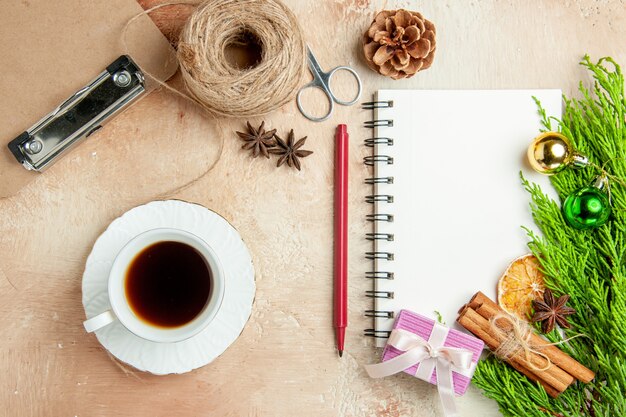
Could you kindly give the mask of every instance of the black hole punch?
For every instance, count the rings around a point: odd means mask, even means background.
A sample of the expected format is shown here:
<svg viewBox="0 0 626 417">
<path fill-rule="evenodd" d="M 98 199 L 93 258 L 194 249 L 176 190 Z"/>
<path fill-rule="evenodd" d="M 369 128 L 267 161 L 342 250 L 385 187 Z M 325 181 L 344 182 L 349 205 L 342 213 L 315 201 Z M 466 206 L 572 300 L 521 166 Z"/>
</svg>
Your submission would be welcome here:
<svg viewBox="0 0 626 417">
<path fill-rule="evenodd" d="M 366 184 L 393 184 L 394 182 L 394 177 L 390 176 L 392 177 L 379 177 L 367 178 L 365 181 Z"/>
<path fill-rule="evenodd" d="M 394 260 L 394 254 L 389 252 L 381 252 L 375 251 L 373 252 L 366 252 L 366 259 L 372 260 L 377 259 L 387 260 L 390 261 Z"/>
<path fill-rule="evenodd" d="M 365 293 L 367 297 L 374 298 L 389 299 L 393 299 L 394 297 L 394 292 L 392 291 L 366 291 Z"/>
<path fill-rule="evenodd" d="M 390 195 L 370 195 L 366 196 L 365 201 L 368 203 L 382 202 L 389 203 L 393 203 L 394 199 L 394 197 Z"/>
<path fill-rule="evenodd" d="M 370 155 L 372 156 L 368 156 L 364 157 L 364 161 L 365 165 L 372 166 L 378 163 L 385 163 L 388 165 L 392 165 L 394 162 L 394 158 L 386 155 Z"/>
<path fill-rule="evenodd" d="M 393 127 L 393 120 L 391 119 L 387 119 L 383 120 L 375 120 L 367 121 L 364 123 L 364 127 L 368 128 L 383 127 Z"/>
<path fill-rule="evenodd" d="M 382 145 L 393 146 L 394 142 L 395 141 L 391 138 L 387 137 L 371 137 L 373 138 L 368 138 L 364 141 L 366 146 L 370 147 L 374 147 L 376 145 Z"/>
<path fill-rule="evenodd" d="M 378 101 L 366 102 L 362 103 L 362 108 L 365 109 L 386 108 L 392 108 L 394 102 L 391 100 L 387 101 Z"/>
<path fill-rule="evenodd" d="M 385 318 L 393 318 L 394 316 L 394 312 L 392 311 L 371 310 L 370 310 L 365 310 L 365 315 L 366 317 Z"/>
<path fill-rule="evenodd" d="M 366 220 L 373 222 L 383 221 L 384 222 L 393 222 L 394 220 L 394 216 L 390 214 L 376 213 L 374 214 L 370 214 L 366 215 Z"/>
<path fill-rule="evenodd" d="M 366 235 L 366 239 L 371 241 L 378 240 L 394 241 L 394 234 L 388 233 L 367 233 Z"/>
<path fill-rule="evenodd" d="M 368 271 L 364 276 L 368 279 L 378 279 L 393 280 L 394 278 L 394 273 L 392 272 L 380 271 Z"/>
<path fill-rule="evenodd" d="M 381 338 L 388 338 L 390 335 L 390 331 L 384 331 L 372 329 L 365 329 L 364 332 L 364 336 L 368 337 Z"/>
</svg>

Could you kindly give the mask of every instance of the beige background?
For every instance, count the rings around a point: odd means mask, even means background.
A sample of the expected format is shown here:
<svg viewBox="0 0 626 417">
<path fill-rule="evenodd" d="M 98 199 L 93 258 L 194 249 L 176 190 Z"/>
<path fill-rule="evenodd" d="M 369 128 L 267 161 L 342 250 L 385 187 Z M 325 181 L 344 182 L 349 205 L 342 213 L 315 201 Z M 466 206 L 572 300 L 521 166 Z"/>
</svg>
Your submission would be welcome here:
<svg viewBox="0 0 626 417">
<path fill-rule="evenodd" d="M 308 135 L 307 147 L 316 153 L 303 161 L 303 170 L 275 169 L 271 161 L 250 159 L 233 132 L 244 127 L 245 120 L 214 120 L 203 115 L 194 106 L 167 93 L 157 92 L 141 101 L 15 196 L 0 201 L 0 414 L 8 416 L 373 416 L 441 416 L 435 388 L 405 375 L 370 381 L 361 366 L 378 359 L 371 341 L 360 335 L 372 323 L 361 314 L 371 303 L 361 295 L 371 284 L 362 277 L 369 266 L 362 254 L 370 247 L 363 237 L 369 226 L 363 219 L 369 207 L 362 202 L 369 189 L 362 183 L 368 173 L 361 160 L 368 151 L 361 143 L 368 132 L 360 126 L 370 115 L 357 107 L 337 108 L 332 120 L 317 125 L 302 118 L 293 102 L 264 119 L 283 134 L 293 127 L 297 136 Z M 354 66 L 363 76 L 365 98 L 378 88 L 561 88 L 569 94 L 589 75 L 576 64 L 585 52 L 596 58 L 609 54 L 626 65 L 626 6 L 623 0 L 537 1 L 401 1 L 395 2 L 287 0 L 300 20 L 308 41 L 325 68 L 345 63 Z M 104 352 L 93 335 L 84 334 L 80 284 L 84 263 L 94 241 L 112 220 L 136 205 L 161 198 L 177 198 L 200 203 L 222 214 L 239 230 L 253 254 L 258 289 L 252 316 L 241 337 L 215 363 L 186 375 L 160 377 L 125 371 Z M 393 82 L 369 71 L 360 57 L 358 43 L 374 12 L 383 8 L 409 7 L 424 12 L 438 27 L 438 51 L 433 67 L 410 80 Z M 336 358 L 332 325 L 332 224 L 333 130 L 339 122 L 348 123 L 351 135 L 350 182 L 350 322 L 344 359 Z M 459 401 L 464 416 L 499 416 L 495 405 L 473 389 Z M 173 10 L 155 17 L 165 33 L 175 37 L 177 23 L 184 19 L 184 12 Z M 224 138 L 223 155 L 213 170 L 205 174 Z"/>
</svg>

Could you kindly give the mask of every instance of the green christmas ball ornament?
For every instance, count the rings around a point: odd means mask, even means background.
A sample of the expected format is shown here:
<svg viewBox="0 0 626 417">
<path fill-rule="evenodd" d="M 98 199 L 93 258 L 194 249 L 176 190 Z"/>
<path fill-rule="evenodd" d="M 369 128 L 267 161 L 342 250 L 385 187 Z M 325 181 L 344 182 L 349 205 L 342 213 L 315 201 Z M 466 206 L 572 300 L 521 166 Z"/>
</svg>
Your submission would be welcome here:
<svg viewBox="0 0 626 417">
<path fill-rule="evenodd" d="M 607 177 L 602 176 L 597 179 L 593 185 L 584 187 L 578 190 L 574 193 L 568 196 L 563 204 L 562 210 L 565 219 L 569 225 L 577 229 L 583 230 L 596 228 L 606 223 L 609 219 L 611 215 L 611 210 L 610 201 L 606 190 L 608 187 Z"/>
</svg>

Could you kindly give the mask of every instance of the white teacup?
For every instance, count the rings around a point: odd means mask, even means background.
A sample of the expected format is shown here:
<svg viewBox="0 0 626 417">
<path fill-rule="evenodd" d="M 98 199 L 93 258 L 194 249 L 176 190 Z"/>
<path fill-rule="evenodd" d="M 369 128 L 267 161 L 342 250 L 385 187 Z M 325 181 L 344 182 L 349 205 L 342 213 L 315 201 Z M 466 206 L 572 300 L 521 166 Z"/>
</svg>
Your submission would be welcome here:
<svg viewBox="0 0 626 417">
<path fill-rule="evenodd" d="M 126 328 L 139 337 L 156 342 L 172 343 L 187 339 L 199 333 L 213 320 L 221 305 L 224 295 L 225 283 L 224 272 L 217 256 L 208 244 L 198 237 L 190 233 L 177 229 L 161 228 L 147 231 L 135 237 L 123 247 L 115 259 L 110 272 L 108 282 L 108 291 L 111 309 L 101 313 L 87 320 L 83 324 L 87 332 L 92 332 L 112 323 L 117 319 Z M 182 326 L 169 328 L 152 325 L 138 317 L 132 309 L 126 296 L 125 283 L 129 267 L 136 256 L 146 248 L 156 243 L 164 241 L 170 241 L 184 243 L 195 249 L 206 262 L 210 270 L 210 292 L 205 306 L 195 318 Z"/>
</svg>

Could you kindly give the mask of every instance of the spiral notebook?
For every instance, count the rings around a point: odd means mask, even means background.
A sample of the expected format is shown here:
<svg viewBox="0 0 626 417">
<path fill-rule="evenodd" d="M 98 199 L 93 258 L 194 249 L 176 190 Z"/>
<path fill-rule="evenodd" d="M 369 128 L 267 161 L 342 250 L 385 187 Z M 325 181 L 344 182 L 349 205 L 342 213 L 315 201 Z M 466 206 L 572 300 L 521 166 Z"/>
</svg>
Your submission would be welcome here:
<svg viewBox="0 0 626 417">
<path fill-rule="evenodd" d="M 365 313 L 374 320 L 374 329 L 366 329 L 366 335 L 377 337 L 377 346 L 383 346 L 399 309 L 408 309 L 453 326 L 459 309 L 477 290 L 495 298 L 497 281 L 512 260 L 528 252 L 526 231 L 521 226 L 534 229 L 529 196 L 522 186 L 519 174 L 549 190 L 547 178 L 532 171 L 526 161 L 526 150 L 529 143 L 541 130 L 541 121 L 533 96 L 539 99 L 549 116 L 561 117 L 561 90 L 556 90 L 380 90 L 364 108 L 373 110 L 373 119 L 365 124 L 374 131 L 365 141 L 366 145 L 373 148 L 373 154 L 365 158 L 365 163 L 373 167 L 373 177 L 366 180 L 374 189 L 365 200 L 373 206 L 367 217 L 374 230 L 366 236 L 373 241 L 373 249 L 365 255 L 373 262 L 373 269 L 365 276 L 373 281 L 373 289 L 365 293 L 374 300 L 374 308 Z"/>
</svg>

